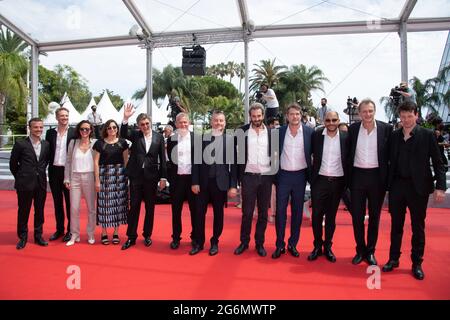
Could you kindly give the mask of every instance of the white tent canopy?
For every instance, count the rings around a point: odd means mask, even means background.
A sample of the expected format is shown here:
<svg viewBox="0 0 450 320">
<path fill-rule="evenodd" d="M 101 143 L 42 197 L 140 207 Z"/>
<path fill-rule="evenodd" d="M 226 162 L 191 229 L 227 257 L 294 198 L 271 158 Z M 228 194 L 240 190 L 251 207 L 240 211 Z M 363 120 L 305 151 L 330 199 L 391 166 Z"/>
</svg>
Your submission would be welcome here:
<svg viewBox="0 0 450 320">
<path fill-rule="evenodd" d="M 97 105 L 97 111 L 95 112 L 99 113 L 103 121 L 103 123 L 110 119 L 114 119 L 117 122 L 121 121 L 121 116 L 112 103 L 108 94 L 106 90 L 105 90 L 102 97 Z"/>
<path fill-rule="evenodd" d="M 94 97 L 91 97 L 91 99 L 88 105 L 81 115 L 81 116 L 83 120 L 87 120 L 88 115 L 91 111 L 91 107 L 94 105 L 97 105 L 95 101 Z"/>
<path fill-rule="evenodd" d="M 61 101 L 63 107 L 69 110 L 69 123 L 70 125 L 77 124 L 82 120 L 82 117 L 73 105 L 67 93 L 65 93 Z M 58 123 L 56 119 L 56 115 L 55 112 L 58 107 L 58 103 L 50 103 L 49 106 L 49 113 L 45 119 L 44 120 L 44 125 L 55 125 Z"/>
</svg>

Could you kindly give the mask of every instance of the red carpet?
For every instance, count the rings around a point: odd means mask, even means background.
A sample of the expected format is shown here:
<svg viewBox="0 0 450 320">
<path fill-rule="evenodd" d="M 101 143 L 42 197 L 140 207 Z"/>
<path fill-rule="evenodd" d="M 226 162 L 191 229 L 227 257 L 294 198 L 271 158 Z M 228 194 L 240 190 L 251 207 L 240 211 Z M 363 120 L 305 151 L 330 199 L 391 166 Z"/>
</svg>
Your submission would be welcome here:
<svg viewBox="0 0 450 320">
<path fill-rule="evenodd" d="M 429 209 L 427 219 L 427 240 L 423 267 L 426 274 L 425 281 L 416 281 L 410 273 L 410 220 L 406 219 L 403 249 L 400 268 L 389 274 L 381 273 L 381 289 L 368 289 L 366 283 L 369 276 L 366 272 L 367 264 L 352 266 L 351 261 L 354 254 L 354 243 L 350 216 L 347 211 L 339 210 L 333 248 L 338 260 L 334 265 L 321 257 L 315 262 L 307 262 L 307 256 L 312 249 L 312 231 L 309 219 L 304 218 L 299 245 L 300 259 L 285 254 L 278 260 L 271 259 L 270 254 L 274 251 L 275 229 L 273 224 L 269 224 L 266 233 L 266 247 L 269 256 L 263 258 L 257 256 L 252 241 L 250 249 L 240 256 L 234 256 L 233 251 L 239 243 L 240 209 L 229 207 L 226 211 L 224 231 L 219 246 L 219 254 L 211 258 L 208 254 L 208 242 L 204 251 L 195 256 L 189 256 L 189 218 L 186 210 L 183 217 L 184 229 L 180 248 L 174 251 L 169 248 L 171 229 L 170 205 L 159 205 L 156 209 L 153 245 L 148 248 L 144 246 L 140 237 L 136 246 L 126 251 L 121 251 L 119 246 L 99 244 L 100 228 L 96 234 L 97 243 L 92 246 L 87 244 L 85 206 L 82 212 L 82 242 L 72 247 L 67 247 L 61 241 L 52 242 L 45 249 L 34 244 L 32 230 L 29 235 L 30 241 L 24 250 L 16 251 L 16 217 L 17 203 L 15 192 L 0 191 L 1 202 L 0 207 L 0 299 L 245 299 L 414 299 L 450 299 L 450 250 L 448 246 L 450 238 L 450 209 Z M 387 211 L 383 209 L 376 257 L 381 265 L 388 260 L 390 218 Z M 80 266 L 81 274 L 81 290 L 69 290 L 66 285 L 68 277 L 67 268 L 72 265 Z M 55 229 L 51 194 L 47 196 L 44 238 L 49 237 Z M 210 238 L 212 231 L 212 213 L 208 210 L 206 238 Z M 122 244 L 125 238 L 125 226 L 120 231 Z M 34 220 L 31 214 L 29 225 L 31 231 Z"/>
</svg>

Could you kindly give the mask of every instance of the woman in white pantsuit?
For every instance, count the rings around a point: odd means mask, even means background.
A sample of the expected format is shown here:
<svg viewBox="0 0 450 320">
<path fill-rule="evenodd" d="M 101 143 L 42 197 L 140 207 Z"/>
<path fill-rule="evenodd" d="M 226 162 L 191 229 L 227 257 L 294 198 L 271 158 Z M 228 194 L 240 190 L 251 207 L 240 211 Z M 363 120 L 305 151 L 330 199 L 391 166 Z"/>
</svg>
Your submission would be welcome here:
<svg viewBox="0 0 450 320">
<path fill-rule="evenodd" d="M 96 223 L 96 210 L 95 206 L 96 198 L 94 168 L 94 160 L 92 148 L 96 140 L 92 139 L 94 133 L 93 128 L 89 121 L 83 120 L 77 125 L 74 139 L 70 141 L 67 153 L 67 158 L 65 167 L 64 184 L 70 191 L 71 230 L 72 237 L 65 245 L 71 246 L 80 241 L 80 209 L 81 197 L 84 197 L 88 211 L 88 218 L 87 231 L 89 244 L 94 244 L 95 240 L 94 235 Z"/>
</svg>

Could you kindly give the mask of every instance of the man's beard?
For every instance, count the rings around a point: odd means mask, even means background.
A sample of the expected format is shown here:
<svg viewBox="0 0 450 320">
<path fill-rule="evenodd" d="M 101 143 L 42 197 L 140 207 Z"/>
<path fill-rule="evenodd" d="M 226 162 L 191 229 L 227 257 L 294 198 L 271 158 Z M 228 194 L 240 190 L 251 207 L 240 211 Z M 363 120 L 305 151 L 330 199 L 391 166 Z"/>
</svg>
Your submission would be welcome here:
<svg viewBox="0 0 450 320">
<path fill-rule="evenodd" d="M 257 127 L 261 127 L 262 123 L 262 119 L 261 121 L 252 121 L 252 126 Z"/>
</svg>

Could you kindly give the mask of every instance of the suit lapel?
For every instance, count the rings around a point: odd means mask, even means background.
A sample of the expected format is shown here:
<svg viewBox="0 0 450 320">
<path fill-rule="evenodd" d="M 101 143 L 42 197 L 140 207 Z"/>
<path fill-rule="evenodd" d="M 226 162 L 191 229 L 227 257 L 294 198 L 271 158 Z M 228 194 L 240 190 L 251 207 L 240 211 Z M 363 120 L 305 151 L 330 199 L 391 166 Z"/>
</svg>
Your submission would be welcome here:
<svg viewBox="0 0 450 320">
<path fill-rule="evenodd" d="M 378 161 L 379 163 L 382 158 L 382 147 L 384 144 L 384 131 L 382 127 L 378 121 L 376 121 L 376 123 L 377 127 L 375 128 L 377 131 L 377 151 Z M 381 166 L 380 162 L 379 165 L 380 166 Z"/>
<path fill-rule="evenodd" d="M 340 144 L 341 154 L 341 161 L 344 169 L 345 165 L 345 134 L 343 132 L 339 131 Z"/>
<path fill-rule="evenodd" d="M 28 148 L 32 153 L 34 155 L 33 160 L 37 162 L 38 162 L 34 148 L 32 144 L 31 138 L 29 137 L 26 138 L 26 139 L 28 143 Z M 43 153 L 42 150 L 42 145 L 41 143 L 41 147 L 40 158 L 42 154 Z"/>
<path fill-rule="evenodd" d="M 147 154 L 150 153 L 151 150 L 153 145 L 156 145 L 158 142 L 157 137 L 155 132 L 152 132 L 152 141 L 148 151 Z M 145 141 L 144 142 L 145 144 Z"/>
</svg>

